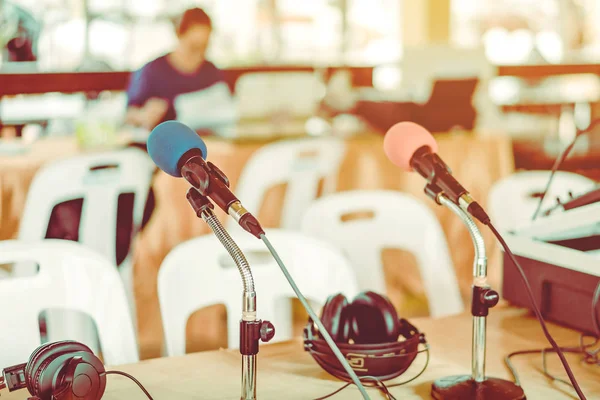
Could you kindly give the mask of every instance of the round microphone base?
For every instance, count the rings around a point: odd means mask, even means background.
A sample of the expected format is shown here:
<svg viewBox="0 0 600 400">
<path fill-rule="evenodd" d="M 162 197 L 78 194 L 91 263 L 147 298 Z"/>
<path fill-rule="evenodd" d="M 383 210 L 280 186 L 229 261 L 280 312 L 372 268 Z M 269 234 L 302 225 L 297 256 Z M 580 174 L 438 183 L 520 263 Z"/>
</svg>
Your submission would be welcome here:
<svg viewBox="0 0 600 400">
<path fill-rule="evenodd" d="M 522 388 L 514 383 L 506 380 L 491 377 L 481 382 L 475 382 L 470 375 L 458 375 L 441 378 L 435 381 L 432 386 L 431 394 L 434 400 L 459 400 L 466 399 L 489 400 L 524 400 L 526 397 Z"/>
</svg>

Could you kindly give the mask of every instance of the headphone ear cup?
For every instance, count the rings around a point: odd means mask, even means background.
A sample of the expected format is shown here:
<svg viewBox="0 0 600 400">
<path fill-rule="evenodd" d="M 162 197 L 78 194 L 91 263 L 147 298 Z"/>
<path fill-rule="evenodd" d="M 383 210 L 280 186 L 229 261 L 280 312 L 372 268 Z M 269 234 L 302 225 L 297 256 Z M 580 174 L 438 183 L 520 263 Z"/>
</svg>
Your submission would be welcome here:
<svg viewBox="0 0 600 400">
<path fill-rule="evenodd" d="M 55 385 L 55 390 L 66 390 L 71 395 L 73 399 L 100 400 L 104 393 L 106 386 L 106 375 L 103 363 L 92 353 L 80 352 L 65 354 L 66 360 L 63 361 L 64 368 L 61 369 L 61 374 L 58 381 Z M 69 385 L 66 381 L 68 377 L 72 379 Z"/>
<path fill-rule="evenodd" d="M 27 388 L 32 395 L 44 398 L 46 393 L 52 393 L 53 389 L 53 377 L 50 379 L 44 379 L 44 374 L 57 358 L 71 354 L 81 356 L 84 362 L 91 364 L 96 369 L 99 374 L 102 374 L 103 384 L 101 381 L 102 391 L 101 396 L 105 387 L 104 366 L 88 347 L 81 343 L 73 341 L 62 341 L 44 344 L 36 349 L 32 354 L 25 368 L 25 379 Z"/>
<path fill-rule="evenodd" d="M 38 347 L 31 355 L 25 368 L 25 380 L 27 387 L 31 394 L 37 395 L 39 389 L 37 386 L 37 377 L 39 377 L 47 365 L 58 356 L 70 351 L 91 351 L 88 347 L 80 343 L 72 341 L 59 341 L 46 343 Z"/>
<path fill-rule="evenodd" d="M 337 294 L 329 297 L 322 309 L 321 316 L 321 320 L 324 326 L 332 338 L 336 342 L 347 342 L 349 339 L 349 325 L 346 318 L 344 317 L 348 302 L 346 298 L 343 294 Z"/>
<path fill-rule="evenodd" d="M 348 307 L 352 315 L 351 321 L 351 337 L 356 344 L 372 344 L 393 342 L 397 341 L 400 332 L 399 319 L 396 311 L 394 307 L 386 297 L 371 291 L 367 291 L 357 295 Z"/>
</svg>

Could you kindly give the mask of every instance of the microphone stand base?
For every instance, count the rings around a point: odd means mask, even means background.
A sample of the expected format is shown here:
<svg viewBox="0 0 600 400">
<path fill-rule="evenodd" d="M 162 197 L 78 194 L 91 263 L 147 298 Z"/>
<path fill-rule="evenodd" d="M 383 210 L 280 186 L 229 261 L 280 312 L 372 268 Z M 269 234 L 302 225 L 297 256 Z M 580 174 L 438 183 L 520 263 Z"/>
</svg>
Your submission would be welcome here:
<svg viewBox="0 0 600 400">
<path fill-rule="evenodd" d="M 470 375 L 457 375 L 442 378 L 435 381 L 432 386 L 431 394 L 434 400 L 461 400 L 466 399 L 489 400 L 524 400 L 526 397 L 522 388 L 511 381 L 491 377 L 486 379 L 482 382 L 475 382 Z"/>
</svg>

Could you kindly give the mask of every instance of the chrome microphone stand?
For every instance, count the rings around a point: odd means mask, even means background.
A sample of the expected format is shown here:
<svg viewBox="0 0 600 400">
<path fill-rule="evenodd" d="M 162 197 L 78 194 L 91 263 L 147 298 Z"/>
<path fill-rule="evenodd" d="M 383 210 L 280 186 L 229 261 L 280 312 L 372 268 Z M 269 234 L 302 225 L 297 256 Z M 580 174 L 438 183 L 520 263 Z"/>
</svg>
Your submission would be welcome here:
<svg viewBox="0 0 600 400">
<path fill-rule="evenodd" d="M 192 187 L 188 190 L 187 199 L 199 218 L 200 217 L 207 223 L 234 261 L 240 273 L 243 283 L 242 318 L 240 322 L 240 352 L 242 356 L 242 365 L 241 400 L 256 400 L 256 382 L 257 356 L 259 349 L 259 341 L 268 342 L 274 337 L 275 329 L 271 322 L 257 319 L 256 302 L 256 295 L 252 273 L 247 260 L 240 249 L 222 225 L 212 210 L 214 206 L 207 197 L 203 196 L 198 190 Z"/>
<path fill-rule="evenodd" d="M 487 278 L 487 259 L 484 239 L 479 229 L 469 214 L 434 187 L 429 186 L 425 192 L 438 203 L 446 207 L 459 217 L 468 229 L 475 248 L 475 256 L 473 266 L 473 286 L 471 311 L 473 324 L 472 329 L 472 346 L 471 375 L 459 375 L 446 377 L 436 380 L 432 386 L 432 397 L 437 400 L 464 399 L 492 400 L 511 399 L 509 400 L 525 399 L 525 395 L 521 387 L 512 382 L 498 378 L 486 377 L 485 373 L 486 351 L 486 331 L 487 317 L 490 308 L 494 307 L 499 301 L 499 294 L 488 285 Z"/>
</svg>

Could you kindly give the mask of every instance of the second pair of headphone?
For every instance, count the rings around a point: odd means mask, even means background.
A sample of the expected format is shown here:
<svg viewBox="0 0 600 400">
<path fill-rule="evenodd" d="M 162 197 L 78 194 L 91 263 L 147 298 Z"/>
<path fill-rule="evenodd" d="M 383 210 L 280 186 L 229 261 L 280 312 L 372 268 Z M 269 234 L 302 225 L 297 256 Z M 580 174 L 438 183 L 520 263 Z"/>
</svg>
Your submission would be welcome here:
<svg viewBox="0 0 600 400">
<path fill-rule="evenodd" d="M 12 391 L 26 388 L 31 395 L 30 400 L 101 400 L 106 386 L 106 372 L 102 361 L 84 344 L 73 341 L 60 341 L 43 344 L 32 353 L 27 363 L 21 364 L 6 368 L 1 372 L 5 387 Z"/>
<path fill-rule="evenodd" d="M 382 381 L 396 378 L 406 371 L 421 351 L 428 351 L 425 335 L 405 319 L 399 318 L 393 305 L 388 298 L 374 292 L 368 291 L 358 294 L 351 302 L 342 294 L 336 294 L 329 297 L 321 312 L 322 323 L 342 353 L 358 376 L 370 376 Z M 309 352 L 320 366 L 332 375 L 347 382 L 351 380 L 347 373 L 337 359 L 310 317 L 303 333 L 305 351 Z M 425 350 L 419 350 L 419 344 L 425 345 Z"/>
</svg>

